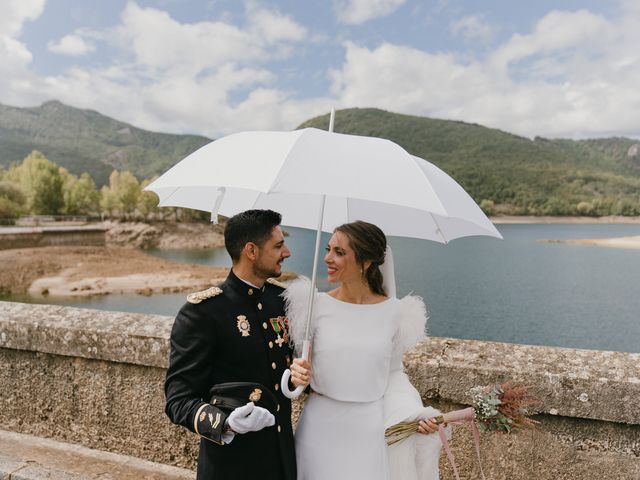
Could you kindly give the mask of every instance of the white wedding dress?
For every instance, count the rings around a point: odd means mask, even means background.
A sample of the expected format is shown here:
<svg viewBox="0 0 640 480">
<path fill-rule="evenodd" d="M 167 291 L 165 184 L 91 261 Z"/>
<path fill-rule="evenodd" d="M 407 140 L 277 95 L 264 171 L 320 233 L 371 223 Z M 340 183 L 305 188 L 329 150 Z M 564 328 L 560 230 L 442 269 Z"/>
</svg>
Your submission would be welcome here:
<svg viewBox="0 0 640 480">
<path fill-rule="evenodd" d="M 437 480 L 440 441 L 437 435 L 415 435 L 391 447 L 386 446 L 384 430 L 397 422 L 437 415 L 437 410 L 423 407 L 420 397 L 402 369 L 402 353 L 424 337 L 426 317 L 424 305 L 421 299 L 409 296 L 400 300 L 394 297 L 377 304 L 365 305 L 342 302 L 324 293 L 316 293 L 312 323 L 312 390 L 300 418 L 295 434 L 298 480 L 350 480 L 355 479 L 378 480 Z M 297 346 L 302 344 L 305 328 L 310 282 L 304 278 L 292 283 L 285 293 L 292 340 Z"/>
</svg>

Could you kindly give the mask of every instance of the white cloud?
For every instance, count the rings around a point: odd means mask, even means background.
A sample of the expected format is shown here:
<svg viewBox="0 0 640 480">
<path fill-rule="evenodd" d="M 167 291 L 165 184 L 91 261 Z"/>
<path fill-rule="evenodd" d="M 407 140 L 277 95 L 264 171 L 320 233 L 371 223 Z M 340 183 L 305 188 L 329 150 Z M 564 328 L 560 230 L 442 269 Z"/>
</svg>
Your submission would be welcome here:
<svg viewBox="0 0 640 480">
<path fill-rule="evenodd" d="M 121 13 L 121 23 L 114 28 L 100 32 L 80 29 L 48 47 L 57 53 L 78 54 L 104 41 L 114 54 L 110 65 L 98 68 L 76 66 L 58 75 L 39 78 L 24 68 L 20 75 L 13 75 L 14 82 L 8 89 L 16 95 L 2 94 L 1 101 L 19 105 L 29 105 L 53 98 L 81 108 L 90 108 L 141 127 L 155 130 L 179 132 L 197 132 L 213 136 L 249 128 L 262 129 L 274 128 L 289 129 L 308 117 L 301 104 L 306 107 L 315 102 L 295 101 L 283 108 L 291 94 L 273 87 L 278 77 L 266 67 L 270 61 L 292 55 L 297 45 L 306 41 L 307 30 L 288 16 L 252 3 L 247 4 L 245 21 L 239 26 L 227 21 L 205 21 L 191 24 L 178 22 L 162 10 L 142 7 L 131 1 Z M 10 58 L 2 51 L 11 48 L 13 63 L 27 67 L 32 55 L 17 41 L 6 45 L 0 42 L 0 56 Z M 18 90 L 15 84 L 18 80 L 26 82 L 24 88 Z M 0 79 L 0 86 L 7 84 Z"/>
<path fill-rule="evenodd" d="M 240 63 L 251 62 L 263 63 L 273 58 L 278 58 L 290 54 L 292 44 L 303 40 L 306 30 L 288 17 L 277 12 L 264 9 L 251 5 L 247 9 L 248 27 L 243 29 L 230 23 L 219 21 L 212 21 L 187 24 L 176 21 L 164 11 L 152 8 L 143 8 L 132 2 L 128 4 L 122 14 L 122 23 L 115 31 L 115 40 L 122 49 L 131 48 L 136 63 L 151 69 L 164 69 L 196 73 L 209 68 L 216 68 L 228 62 Z"/>
<path fill-rule="evenodd" d="M 361 24 L 373 19 L 388 16 L 404 4 L 406 0 L 334 0 L 334 10 L 338 20 L 342 23 L 356 25 Z"/>
<path fill-rule="evenodd" d="M 50 41 L 47 45 L 48 50 L 58 54 L 72 56 L 81 56 L 93 51 L 96 48 L 91 44 L 85 41 L 81 36 L 75 34 L 71 34 L 65 36 L 57 42 Z"/>
<path fill-rule="evenodd" d="M 37 19 L 41 14 L 44 8 L 45 0 L 0 0 L 0 11 L 3 13 L 0 16 L 0 36 L 7 36 L 14 37 L 19 34 L 25 21 L 31 21 Z"/>
<path fill-rule="evenodd" d="M 640 10 L 634 9 L 614 22 L 585 11 L 571 12 L 551 12 L 540 20 L 529 35 L 515 35 L 485 59 L 480 58 L 470 61 L 451 54 L 434 54 L 412 48 L 385 43 L 373 49 L 347 43 L 343 67 L 332 72 L 333 83 L 332 92 L 344 106 L 374 106 L 392 111 L 474 122 L 527 136 L 539 135 L 553 137 L 584 137 L 618 135 L 640 136 L 640 52 L 631 46 L 640 45 Z"/>
<path fill-rule="evenodd" d="M 287 16 L 275 11 L 260 8 L 255 4 L 248 4 L 247 9 L 248 21 L 251 26 L 251 30 L 257 37 L 262 38 L 267 44 L 276 44 L 281 41 L 300 41 L 304 39 L 307 33 L 306 29 Z"/>
<path fill-rule="evenodd" d="M 494 30 L 492 26 L 487 23 L 482 15 L 474 15 L 461 18 L 451 24 L 450 29 L 454 35 L 461 35 L 466 41 L 479 41 L 483 43 L 489 42 L 494 37 Z"/>
<path fill-rule="evenodd" d="M 18 40 L 24 23 L 38 18 L 41 14 L 45 4 L 45 0 L 0 0 L 1 13 L 0 18 L 0 92 L 2 92 L 2 101 L 9 103 L 19 103 L 24 96 L 30 96 L 33 89 L 34 82 L 38 80 L 29 70 L 33 57 L 26 45 Z"/>
<path fill-rule="evenodd" d="M 32 61 L 32 55 L 25 45 L 18 41 L 8 36 L 0 37 L 0 60 L 0 68 L 6 72 L 10 72 L 14 70 L 22 70 Z"/>
<path fill-rule="evenodd" d="M 528 35 L 515 35 L 492 55 L 491 63 L 498 68 L 506 68 L 509 64 L 538 54 L 545 55 L 552 55 L 559 52 L 567 51 L 587 53 L 591 51 L 596 52 L 616 41 L 616 27 L 603 18 L 585 10 L 575 12 L 564 12 L 554 11 L 549 13 L 538 22 L 533 32 Z"/>
</svg>

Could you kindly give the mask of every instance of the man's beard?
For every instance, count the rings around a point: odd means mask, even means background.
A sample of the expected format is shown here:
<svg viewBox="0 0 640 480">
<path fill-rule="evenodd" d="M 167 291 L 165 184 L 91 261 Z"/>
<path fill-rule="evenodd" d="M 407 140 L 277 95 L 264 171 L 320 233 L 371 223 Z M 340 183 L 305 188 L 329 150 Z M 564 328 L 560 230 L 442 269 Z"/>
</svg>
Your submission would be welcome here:
<svg viewBox="0 0 640 480">
<path fill-rule="evenodd" d="M 280 276 L 282 272 L 274 269 L 277 267 L 267 267 L 257 264 L 253 264 L 253 272 L 257 277 L 265 279 L 270 278 L 276 278 Z"/>
</svg>

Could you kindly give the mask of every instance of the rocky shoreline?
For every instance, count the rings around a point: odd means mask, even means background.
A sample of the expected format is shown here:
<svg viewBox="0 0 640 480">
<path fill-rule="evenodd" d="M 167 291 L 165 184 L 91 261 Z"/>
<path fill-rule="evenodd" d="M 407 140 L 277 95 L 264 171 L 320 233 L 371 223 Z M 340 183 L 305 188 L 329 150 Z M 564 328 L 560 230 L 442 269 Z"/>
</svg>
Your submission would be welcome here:
<svg viewBox="0 0 640 480">
<path fill-rule="evenodd" d="M 495 216 L 490 218 L 494 224 L 640 224 L 640 217 L 624 216 L 614 216 L 592 217 L 583 216 L 579 217 L 557 216 Z"/>
<path fill-rule="evenodd" d="M 563 243 L 580 245 L 605 247 L 631 249 L 640 249 L 640 236 L 628 236 L 624 237 L 591 239 L 577 239 L 555 240 L 539 240 L 543 243 Z"/>
<path fill-rule="evenodd" d="M 106 240 L 108 246 L 118 246 L 145 249 L 153 248 L 166 249 L 206 249 L 224 247 L 224 225 L 220 224 L 194 223 L 155 223 L 125 222 L 105 222 L 100 225 L 107 229 Z"/>
<path fill-rule="evenodd" d="M 0 262 L 4 267 L 0 272 L 0 295 L 6 296 L 27 293 L 40 296 L 52 295 L 59 296 L 84 296 L 129 293 L 145 294 L 190 291 L 208 287 L 223 280 L 229 272 L 227 268 L 180 264 L 148 255 L 141 250 L 121 247 L 70 247 L 61 246 L 5 250 L 0 251 Z"/>
</svg>

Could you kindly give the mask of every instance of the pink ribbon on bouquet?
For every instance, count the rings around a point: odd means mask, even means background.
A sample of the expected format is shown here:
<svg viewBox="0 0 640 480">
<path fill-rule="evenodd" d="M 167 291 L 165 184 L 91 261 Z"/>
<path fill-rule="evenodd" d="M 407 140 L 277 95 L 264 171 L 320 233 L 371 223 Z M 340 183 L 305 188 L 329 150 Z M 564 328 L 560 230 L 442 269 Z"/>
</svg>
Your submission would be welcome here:
<svg viewBox="0 0 640 480">
<path fill-rule="evenodd" d="M 482 467 L 480 449 L 480 434 L 477 426 L 475 422 L 475 411 L 473 407 L 469 407 L 464 409 L 451 412 L 435 417 L 438 424 L 438 433 L 447 455 L 449 461 L 452 467 L 456 480 L 460 480 L 459 474 L 457 468 L 454 457 L 448 442 L 444 426 L 445 423 L 455 423 L 460 424 L 465 423 L 469 424 L 473 435 L 482 480 L 486 480 L 484 474 Z"/>
</svg>

